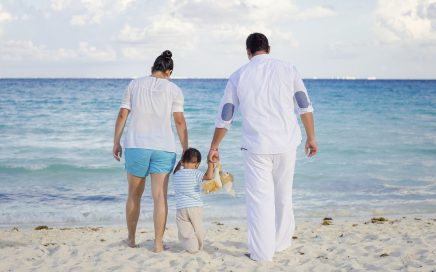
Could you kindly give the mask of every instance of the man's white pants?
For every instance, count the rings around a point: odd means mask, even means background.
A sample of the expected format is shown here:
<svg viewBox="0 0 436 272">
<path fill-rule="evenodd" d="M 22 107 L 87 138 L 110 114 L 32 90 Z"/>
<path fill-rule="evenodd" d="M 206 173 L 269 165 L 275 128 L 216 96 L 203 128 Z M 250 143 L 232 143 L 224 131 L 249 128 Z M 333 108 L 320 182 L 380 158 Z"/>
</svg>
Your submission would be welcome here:
<svg viewBox="0 0 436 272">
<path fill-rule="evenodd" d="M 255 154 L 248 151 L 243 151 L 244 165 L 244 172 L 246 187 L 246 197 L 248 232 L 248 246 L 251 258 L 258 261 L 271 260 L 275 252 L 287 249 L 291 244 L 295 226 L 292 203 L 292 187 L 296 156 L 296 149 L 280 154 Z"/>
</svg>

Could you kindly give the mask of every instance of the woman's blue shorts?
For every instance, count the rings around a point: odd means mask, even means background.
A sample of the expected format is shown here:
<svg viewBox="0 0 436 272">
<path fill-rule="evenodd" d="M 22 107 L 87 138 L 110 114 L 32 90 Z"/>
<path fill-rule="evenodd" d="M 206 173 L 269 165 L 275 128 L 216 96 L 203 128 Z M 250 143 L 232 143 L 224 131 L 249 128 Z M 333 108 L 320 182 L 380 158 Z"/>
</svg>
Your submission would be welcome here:
<svg viewBox="0 0 436 272">
<path fill-rule="evenodd" d="M 125 168 L 127 172 L 135 176 L 141 177 L 145 177 L 149 174 L 158 173 L 168 173 L 172 172 L 175 164 L 176 158 L 176 153 L 150 149 L 136 148 L 125 148 L 124 155 L 125 153 Z"/>
</svg>

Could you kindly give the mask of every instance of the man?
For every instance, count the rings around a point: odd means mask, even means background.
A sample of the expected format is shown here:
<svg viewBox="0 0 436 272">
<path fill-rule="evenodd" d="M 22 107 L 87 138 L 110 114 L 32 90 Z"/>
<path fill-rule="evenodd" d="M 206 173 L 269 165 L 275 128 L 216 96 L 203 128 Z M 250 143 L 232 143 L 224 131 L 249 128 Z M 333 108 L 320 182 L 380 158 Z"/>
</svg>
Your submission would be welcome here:
<svg viewBox="0 0 436 272">
<path fill-rule="evenodd" d="M 229 79 L 221 101 L 216 123 L 216 127 L 208 157 L 212 162 L 219 159 L 218 147 L 230 127 L 236 112 L 239 108 L 242 118 L 242 138 L 241 149 L 243 153 L 248 229 L 248 246 L 251 259 L 258 261 L 267 261 L 272 260 L 274 253 L 290 247 L 295 226 L 292 204 L 292 186 L 296 156 L 296 150 L 302 139 L 296 115 L 298 112 L 304 125 L 307 137 L 305 148 L 306 153 L 310 158 L 317 153 L 317 147 L 314 130 L 313 109 L 304 84 L 294 66 L 285 62 L 269 58 L 270 47 L 266 36 L 260 33 L 254 33 L 249 35 L 246 41 L 247 54 L 250 61 L 231 75 Z"/>
</svg>

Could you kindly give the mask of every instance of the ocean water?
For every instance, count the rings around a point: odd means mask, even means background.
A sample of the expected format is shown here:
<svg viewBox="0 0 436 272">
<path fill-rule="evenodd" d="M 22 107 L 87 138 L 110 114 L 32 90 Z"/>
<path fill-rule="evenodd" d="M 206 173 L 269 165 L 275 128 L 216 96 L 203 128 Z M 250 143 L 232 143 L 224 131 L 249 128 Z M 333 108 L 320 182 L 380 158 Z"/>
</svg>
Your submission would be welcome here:
<svg viewBox="0 0 436 272">
<path fill-rule="evenodd" d="M 303 145 L 298 148 L 293 200 L 297 218 L 329 216 L 352 217 L 356 216 L 420 214 L 436 212 L 436 81 L 400 80 L 352 80 L 305 80 L 315 109 L 315 122 L 319 154 L 311 159 L 304 156 Z M 0 227 L 43 224 L 60 225 L 85 225 L 124 224 L 124 207 L 127 194 L 127 184 L 123 165 L 112 158 L 113 127 L 123 93 L 130 79 L 0 79 Z M 190 146 L 196 147 L 206 156 L 214 128 L 215 113 L 227 80 L 186 79 L 173 81 L 183 89 L 185 97 L 185 111 L 189 132 Z M 245 216 L 244 203 L 244 183 L 239 142 L 241 122 L 239 117 L 221 145 L 221 159 L 225 169 L 235 175 L 236 198 L 223 193 L 204 196 L 207 219 L 237 219 Z M 141 222 L 150 221 L 152 208 L 149 180 L 142 201 Z M 170 181 L 169 192 L 170 221 L 173 216 L 175 207 L 173 189 Z"/>
</svg>

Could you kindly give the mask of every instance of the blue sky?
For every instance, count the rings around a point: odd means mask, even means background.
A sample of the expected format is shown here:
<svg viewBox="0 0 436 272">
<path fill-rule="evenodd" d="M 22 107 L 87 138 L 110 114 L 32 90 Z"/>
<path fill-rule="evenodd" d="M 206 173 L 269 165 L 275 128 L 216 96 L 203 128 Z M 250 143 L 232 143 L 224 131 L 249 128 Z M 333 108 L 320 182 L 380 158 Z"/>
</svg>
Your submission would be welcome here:
<svg viewBox="0 0 436 272">
<path fill-rule="evenodd" d="M 263 32 L 270 40 L 272 56 L 294 63 L 305 78 L 366 77 L 389 78 L 436 78 L 436 0 L 351 0 L 347 1 L 325 0 L 277 0 L 273 1 L 257 0 L 160 0 L 0 0 L 0 77 L 134 77 L 149 74 L 150 67 L 156 56 L 166 49 L 173 51 L 175 63 L 174 77 L 225 78 L 241 65 L 248 61 L 245 54 L 245 37 L 252 32 Z"/>
</svg>

